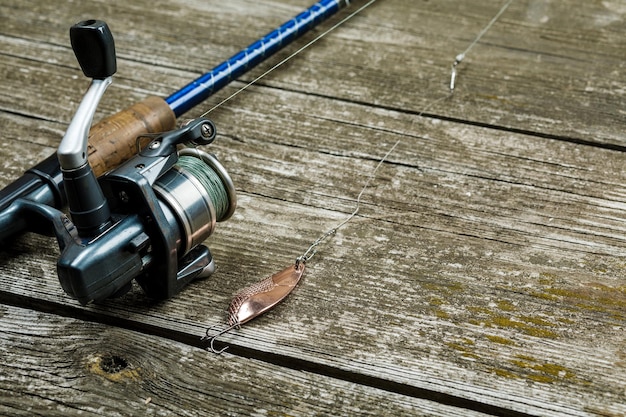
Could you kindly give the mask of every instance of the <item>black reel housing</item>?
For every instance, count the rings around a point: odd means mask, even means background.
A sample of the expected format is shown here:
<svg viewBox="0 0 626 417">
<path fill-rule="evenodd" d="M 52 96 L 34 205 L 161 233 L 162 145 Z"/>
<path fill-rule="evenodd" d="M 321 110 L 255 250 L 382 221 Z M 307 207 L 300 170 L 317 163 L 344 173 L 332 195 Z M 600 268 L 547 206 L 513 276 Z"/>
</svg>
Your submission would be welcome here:
<svg viewBox="0 0 626 417">
<path fill-rule="evenodd" d="M 121 295 L 131 288 L 132 279 L 136 279 L 148 296 L 159 299 L 171 298 L 192 280 L 208 276 L 214 272 L 215 266 L 210 251 L 202 242 L 213 232 L 216 222 L 226 220 L 233 214 L 236 204 L 235 190 L 229 175 L 215 157 L 195 148 L 213 142 L 217 130 L 209 119 L 199 118 L 176 130 L 146 137 L 149 142 L 138 154 L 116 169 L 97 180 L 87 159 L 88 131 L 98 103 L 116 70 L 113 36 L 103 21 L 89 20 L 74 25 L 70 30 L 71 42 L 84 73 L 93 80 L 64 136 L 57 153 L 61 169 L 50 175 L 42 175 L 52 162 L 46 161 L 31 174 L 58 186 L 43 196 L 17 189 L 8 191 L 21 196 L 4 208 L 0 220 L 0 228 L 4 237 L 25 226 L 32 232 L 56 236 L 61 253 L 57 263 L 57 272 L 63 290 L 83 304 Z M 71 218 L 50 205 L 61 204 L 67 201 Z M 182 167 L 178 148 L 192 146 L 180 151 L 189 168 Z"/>
<path fill-rule="evenodd" d="M 154 137 L 142 152 L 121 166 L 100 178 L 99 184 L 111 210 L 111 225 L 100 234 L 93 236 L 81 236 L 75 226 L 65 214 L 54 208 L 24 198 L 16 200 L 9 208 L 30 224 L 30 230 L 37 233 L 56 236 L 61 252 L 57 265 L 57 272 L 63 290 L 83 304 L 121 295 L 131 288 L 131 280 L 136 279 L 149 298 L 166 299 L 175 295 L 194 279 L 207 277 L 216 270 L 209 248 L 201 244 L 188 247 L 188 231 L 181 225 L 184 221 L 176 210 L 155 192 L 155 184 L 167 173 L 181 170 L 176 164 L 179 158 L 176 145 L 190 142 L 192 137 L 194 143 L 210 143 L 215 135 L 215 127 L 211 121 L 200 117 L 183 128 Z M 233 185 L 226 172 L 212 155 L 196 150 L 181 153 L 209 159 L 212 164 L 206 170 L 216 170 L 228 199 L 228 211 L 218 214 L 209 196 L 196 186 L 197 194 L 188 195 L 187 208 L 182 201 L 180 208 L 186 210 L 192 205 L 202 204 L 213 222 L 227 220 L 232 214 L 237 203 Z M 213 228 L 211 224 L 196 239 L 202 241 L 212 233 Z M 211 138 L 203 137 L 202 132 L 213 131 Z"/>
<path fill-rule="evenodd" d="M 175 166 L 178 159 L 176 144 L 190 142 L 190 138 L 197 142 L 204 140 L 200 131 L 211 125 L 210 131 L 216 132 L 212 122 L 206 119 L 197 119 L 183 128 L 155 137 L 141 153 L 118 168 L 102 177 L 99 182 L 109 205 L 114 223 L 109 229 L 86 244 L 74 240 L 67 245 L 57 263 L 58 276 L 64 290 L 84 304 L 92 300 L 99 301 L 129 289 L 130 281 L 135 278 L 149 297 L 160 299 L 171 298 L 193 279 L 210 275 L 215 269 L 211 254 L 206 246 L 200 245 L 190 248 L 185 247 L 185 233 L 175 212 L 157 196 L 153 187 L 156 181 Z M 199 194 L 195 200 L 204 198 Z"/>
</svg>

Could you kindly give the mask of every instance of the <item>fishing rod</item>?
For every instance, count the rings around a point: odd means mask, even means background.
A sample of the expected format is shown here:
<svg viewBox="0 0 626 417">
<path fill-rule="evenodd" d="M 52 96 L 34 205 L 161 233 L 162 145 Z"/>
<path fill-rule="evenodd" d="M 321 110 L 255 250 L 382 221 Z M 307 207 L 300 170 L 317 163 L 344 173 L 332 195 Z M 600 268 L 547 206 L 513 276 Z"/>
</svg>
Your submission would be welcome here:
<svg viewBox="0 0 626 417">
<path fill-rule="evenodd" d="M 71 45 L 83 72 L 91 82 L 55 154 L 36 165 L 0 192 L 0 245 L 6 245 L 11 238 L 24 231 L 56 237 L 61 253 L 57 263 L 57 271 L 61 285 L 65 292 L 83 304 L 121 295 L 129 290 L 134 278 L 149 297 L 162 299 L 171 298 L 192 280 L 208 276 L 214 272 L 215 266 L 209 249 L 201 243 L 212 234 L 216 222 L 227 220 L 236 208 L 236 196 L 233 183 L 225 169 L 214 156 L 196 147 L 212 143 L 216 135 L 215 124 L 202 116 L 175 130 L 176 119 L 216 92 L 349 4 L 349 0 L 321 0 L 206 73 L 164 99 L 154 95 L 91 126 L 97 106 L 117 69 L 113 37 L 105 21 L 92 20 L 80 22 L 70 28 Z M 69 207 L 69 218 L 62 210 Z"/>
</svg>

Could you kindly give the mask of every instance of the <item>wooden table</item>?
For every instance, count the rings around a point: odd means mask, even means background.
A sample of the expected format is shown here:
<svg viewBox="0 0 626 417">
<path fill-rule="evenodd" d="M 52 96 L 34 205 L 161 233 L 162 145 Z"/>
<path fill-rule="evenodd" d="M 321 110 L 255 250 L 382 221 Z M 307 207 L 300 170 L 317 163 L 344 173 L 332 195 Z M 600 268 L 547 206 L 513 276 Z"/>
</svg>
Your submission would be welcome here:
<svg viewBox="0 0 626 417">
<path fill-rule="evenodd" d="M 56 240 L 28 233 L 0 252 L 0 415 L 398 415 L 626 416 L 626 60 L 626 6 L 622 0 L 516 0 L 459 66 L 455 95 L 430 105 L 448 94 L 451 64 L 497 12 L 502 3 L 482 0 L 381 0 L 211 114 L 220 132 L 211 148 L 232 175 L 239 198 L 238 211 L 207 240 L 219 270 L 167 302 L 150 300 L 137 287 L 120 299 L 84 307 L 63 292 L 55 274 Z M 117 43 L 118 71 L 99 108 L 98 119 L 153 94 L 165 97 L 311 4 L 309 0 L 262 1 L 138 0 L 76 1 L 0 0 L 0 187 L 12 182 L 26 169 L 54 152 L 87 85 L 69 45 L 68 28 L 80 19 L 97 18 L 108 22 Z M 318 248 L 298 288 L 278 308 L 216 341 L 216 347 L 230 346 L 222 356 L 209 353 L 201 337 L 209 325 L 224 322 L 229 299 L 240 289 L 286 267 L 319 236 L 353 212 L 357 195 L 381 158 L 398 139 L 399 144 L 378 171 L 363 196 L 359 215 Z M 194 118 L 364 3 L 355 0 L 352 6 L 191 112 Z"/>
</svg>

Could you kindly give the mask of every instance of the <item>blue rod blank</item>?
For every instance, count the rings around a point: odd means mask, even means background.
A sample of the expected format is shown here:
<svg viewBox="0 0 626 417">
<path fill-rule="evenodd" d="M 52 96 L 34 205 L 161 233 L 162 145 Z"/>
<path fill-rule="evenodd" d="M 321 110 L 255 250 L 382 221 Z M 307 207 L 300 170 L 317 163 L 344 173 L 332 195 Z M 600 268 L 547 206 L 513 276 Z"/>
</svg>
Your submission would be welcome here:
<svg viewBox="0 0 626 417">
<path fill-rule="evenodd" d="M 306 32 L 338 11 L 347 0 L 323 0 L 318 2 L 298 15 L 228 59 L 165 99 L 177 117 L 185 113 L 225 86 L 232 80 L 242 75 Z"/>
</svg>

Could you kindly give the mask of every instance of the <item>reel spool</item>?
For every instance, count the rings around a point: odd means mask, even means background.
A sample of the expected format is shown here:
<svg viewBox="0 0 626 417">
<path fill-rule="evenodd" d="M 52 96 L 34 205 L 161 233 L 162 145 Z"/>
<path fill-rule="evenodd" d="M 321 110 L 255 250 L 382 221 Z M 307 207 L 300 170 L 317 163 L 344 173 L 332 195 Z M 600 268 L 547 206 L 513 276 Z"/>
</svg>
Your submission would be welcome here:
<svg viewBox="0 0 626 417">
<path fill-rule="evenodd" d="M 229 219 L 235 211 L 236 205 L 236 194 L 233 182 L 226 170 L 214 156 L 195 148 L 185 148 L 179 152 L 179 158 L 177 164 L 164 174 L 154 183 L 153 188 L 159 199 L 163 201 L 175 215 L 181 231 L 182 246 L 178 251 L 184 255 L 208 238 L 213 233 L 216 223 Z"/>
</svg>

